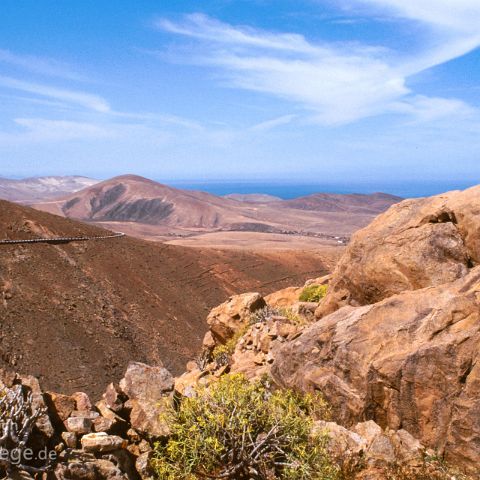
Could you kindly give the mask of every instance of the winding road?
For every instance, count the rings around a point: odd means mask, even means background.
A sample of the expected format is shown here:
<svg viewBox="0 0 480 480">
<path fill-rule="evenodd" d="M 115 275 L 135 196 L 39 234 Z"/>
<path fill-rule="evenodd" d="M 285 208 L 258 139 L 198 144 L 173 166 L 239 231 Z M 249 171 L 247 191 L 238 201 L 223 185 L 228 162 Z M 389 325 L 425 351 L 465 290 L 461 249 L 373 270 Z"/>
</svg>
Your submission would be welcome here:
<svg viewBox="0 0 480 480">
<path fill-rule="evenodd" d="M 44 243 L 57 244 L 75 242 L 80 241 L 103 240 L 117 238 L 125 236 L 125 233 L 117 232 L 111 235 L 89 237 L 85 236 L 77 237 L 64 237 L 42 238 L 28 239 L 12 240 L 8 239 L 0 240 L 0 245 L 25 244 L 40 243 Z"/>
</svg>

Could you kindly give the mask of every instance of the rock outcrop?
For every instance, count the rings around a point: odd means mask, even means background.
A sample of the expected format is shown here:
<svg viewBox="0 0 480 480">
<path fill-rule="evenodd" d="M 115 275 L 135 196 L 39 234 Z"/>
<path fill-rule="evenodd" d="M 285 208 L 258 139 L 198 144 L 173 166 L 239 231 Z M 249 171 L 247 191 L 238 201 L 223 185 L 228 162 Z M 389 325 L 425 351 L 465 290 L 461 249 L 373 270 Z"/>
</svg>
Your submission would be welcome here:
<svg viewBox="0 0 480 480">
<path fill-rule="evenodd" d="M 307 390 L 320 390 L 335 410 L 335 418 L 348 427 L 359 421 L 372 419 L 384 428 L 405 429 L 428 446 L 445 455 L 447 459 L 457 464 L 474 467 L 480 457 L 480 268 L 476 267 L 464 277 L 450 284 L 401 293 L 375 304 L 356 308 L 347 306 L 323 318 L 308 328 L 296 339 L 284 344 L 276 353 L 272 368 L 273 377 L 279 385 Z"/>
<path fill-rule="evenodd" d="M 224 343 L 230 339 L 241 327 L 245 325 L 248 320 L 249 315 L 266 306 L 265 299 L 258 293 L 248 293 L 240 295 L 232 296 L 225 302 L 212 310 L 207 318 L 207 323 L 211 329 L 207 334 L 209 339 L 212 337 L 218 343 Z"/>
<path fill-rule="evenodd" d="M 406 290 L 414 290 L 444 284 L 465 276 L 470 268 L 480 262 L 480 186 L 460 192 L 456 191 L 430 198 L 407 200 L 393 206 L 386 212 L 375 219 L 370 225 L 354 234 L 351 242 L 335 270 L 330 285 L 329 292 L 317 311 L 318 318 L 330 313 L 345 305 L 359 306 L 374 303 Z"/>
</svg>

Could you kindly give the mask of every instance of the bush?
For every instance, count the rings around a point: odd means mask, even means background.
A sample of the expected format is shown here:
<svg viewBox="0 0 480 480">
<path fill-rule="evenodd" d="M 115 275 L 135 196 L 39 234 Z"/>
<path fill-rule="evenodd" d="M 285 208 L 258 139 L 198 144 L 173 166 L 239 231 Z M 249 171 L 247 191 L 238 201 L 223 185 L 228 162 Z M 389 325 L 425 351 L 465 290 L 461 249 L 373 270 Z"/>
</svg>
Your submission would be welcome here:
<svg viewBox="0 0 480 480">
<path fill-rule="evenodd" d="M 305 287 L 300 295 L 299 300 L 303 302 L 318 302 L 325 297 L 328 289 L 328 285 L 311 285 L 306 287 Z"/>
<path fill-rule="evenodd" d="M 328 439 L 323 436 L 312 436 L 311 429 L 315 412 L 323 415 L 327 408 L 321 397 L 309 395 L 303 396 L 288 390 L 270 392 L 265 382 L 250 383 L 243 375 L 224 375 L 208 387 L 197 387 L 196 397 L 182 399 L 177 411 L 172 411 L 170 415 L 171 435 L 166 442 L 156 444 L 153 466 L 159 479 L 166 480 L 187 480 L 211 478 L 268 480 L 273 479 L 298 480 L 332 480 L 337 478 L 337 468 L 327 456 L 325 447 Z"/>
</svg>

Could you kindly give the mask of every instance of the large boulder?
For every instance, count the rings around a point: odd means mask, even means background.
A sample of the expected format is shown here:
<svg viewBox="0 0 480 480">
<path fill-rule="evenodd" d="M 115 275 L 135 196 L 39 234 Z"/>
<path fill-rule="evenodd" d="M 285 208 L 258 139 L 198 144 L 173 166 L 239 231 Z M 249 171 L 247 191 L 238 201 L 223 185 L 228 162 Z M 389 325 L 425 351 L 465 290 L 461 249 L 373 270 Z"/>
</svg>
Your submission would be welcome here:
<svg viewBox="0 0 480 480">
<path fill-rule="evenodd" d="M 373 420 L 383 428 L 404 429 L 427 446 L 435 449 L 457 464 L 477 469 L 480 449 L 480 267 L 475 267 L 465 277 L 450 284 L 401 293 L 373 305 L 358 307 L 347 306 L 323 318 L 308 328 L 298 337 L 284 344 L 277 350 L 271 371 L 276 382 L 281 386 L 298 388 L 304 390 L 320 390 L 333 407 L 335 418 L 348 427 L 359 421 Z"/>
<path fill-rule="evenodd" d="M 124 377 L 120 382 L 119 387 L 120 391 L 130 399 L 125 404 L 126 407 L 131 409 L 130 416 L 130 424 L 136 430 L 152 437 L 157 437 L 166 435 L 169 431 L 166 422 L 162 419 L 160 414 L 163 408 L 168 408 L 171 404 L 171 396 L 174 386 L 174 380 L 169 371 L 162 366 L 150 366 L 137 362 L 130 362 Z"/>
<path fill-rule="evenodd" d="M 318 318 L 330 313 L 345 305 L 359 306 L 374 303 L 406 290 L 414 290 L 450 282 L 465 276 L 470 268 L 480 262 L 480 186 L 461 192 L 457 191 L 429 198 L 411 200 L 407 200 L 393 206 L 386 212 L 375 219 L 370 225 L 356 233 L 342 258 L 334 271 L 327 295 L 317 310 Z"/>
<path fill-rule="evenodd" d="M 210 334 L 216 343 L 224 344 L 241 328 L 248 323 L 249 316 L 256 311 L 266 306 L 265 299 L 258 293 L 247 293 L 245 294 L 232 296 L 227 301 L 213 309 L 207 317 L 207 322 L 210 328 Z"/>
</svg>

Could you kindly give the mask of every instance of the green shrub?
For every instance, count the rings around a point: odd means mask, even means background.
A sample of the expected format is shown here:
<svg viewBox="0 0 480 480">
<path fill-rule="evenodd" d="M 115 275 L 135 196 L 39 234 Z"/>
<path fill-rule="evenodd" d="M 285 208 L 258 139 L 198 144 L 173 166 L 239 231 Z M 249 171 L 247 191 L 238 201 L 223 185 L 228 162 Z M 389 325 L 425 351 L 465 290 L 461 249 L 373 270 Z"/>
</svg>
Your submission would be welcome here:
<svg viewBox="0 0 480 480">
<path fill-rule="evenodd" d="M 265 382 L 250 383 L 243 375 L 224 375 L 208 387 L 197 387 L 196 397 L 182 399 L 177 411 L 172 411 L 170 420 L 171 434 L 167 442 L 156 444 L 153 465 L 159 480 L 188 480 L 212 478 L 266 480 L 274 479 L 295 480 L 332 480 L 337 478 L 338 470 L 326 454 L 325 445 L 328 439 L 323 436 L 312 436 L 311 429 L 315 412 L 322 414 L 328 409 L 320 396 L 303 396 L 288 390 L 270 392 Z"/>
<path fill-rule="evenodd" d="M 303 302 L 318 302 L 325 297 L 328 289 L 328 285 L 310 285 L 305 287 L 300 295 L 299 300 Z"/>
</svg>

